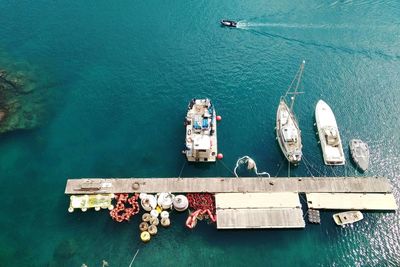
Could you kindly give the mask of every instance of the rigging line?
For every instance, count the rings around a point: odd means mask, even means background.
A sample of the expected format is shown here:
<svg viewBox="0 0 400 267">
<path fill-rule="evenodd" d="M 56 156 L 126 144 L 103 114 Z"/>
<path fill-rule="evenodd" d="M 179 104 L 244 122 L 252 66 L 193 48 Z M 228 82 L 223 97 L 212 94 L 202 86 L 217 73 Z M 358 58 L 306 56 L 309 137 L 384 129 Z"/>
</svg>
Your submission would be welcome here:
<svg viewBox="0 0 400 267">
<path fill-rule="evenodd" d="M 332 165 L 330 165 L 330 167 L 335 177 L 338 177 Z"/>
<path fill-rule="evenodd" d="M 307 215 L 308 215 L 309 211 L 310 210 L 307 210 L 304 215 L 303 217 L 303 221 Z"/>
<path fill-rule="evenodd" d="M 130 263 L 129 267 L 131 267 L 136 257 L 139 252 L 139 249 L 138 249 L 135 254 L 133 258 L 132 259 L 131 263 Z"/>
<path fill-rule="evenodd" d="M 280 162 L 278 170 L 275 176 L 276 178 L 277 176 L 278 175 L 280 171 L 283 166 L 283 164 L 282 163 L 286 160 L 284 159 Z"/>
<path fill-rule="evenodd" d="M 184 158 L 184 162 L 182 166 L 179 174 L 178 179 L 180 179 L 184 168 L 186 166 L 186 162 L 187 162 Z"/>
<path fill-rule="evenodd" d="M 225 165 L 225 163 L 221 160 L 218 161 L 229 171 L 229 172 L 235 176 L 235 173 L 230 169 L 229 168 L 229 167 Z"/>
<path fill-rule="evenodd" d="M 303 154 L 303 160 L 304 158 L 305 162 L 307 162 L 311 168 L 315 170 L 320 176 L 322 176 L 322 172 L 321 172 L 317 169 L 314 167 L 313 166 L 306 158 Z"/>
<path fill-rule="evenodd" d="M 308 167 L 307 162 L 304 160 L 304 165 L 309 173 L 310 173 L 311 177 L 314 177 L 313 173 L 312 173 Z M 302 157 L 304 158 L 304 156 Z"/>
</svg>

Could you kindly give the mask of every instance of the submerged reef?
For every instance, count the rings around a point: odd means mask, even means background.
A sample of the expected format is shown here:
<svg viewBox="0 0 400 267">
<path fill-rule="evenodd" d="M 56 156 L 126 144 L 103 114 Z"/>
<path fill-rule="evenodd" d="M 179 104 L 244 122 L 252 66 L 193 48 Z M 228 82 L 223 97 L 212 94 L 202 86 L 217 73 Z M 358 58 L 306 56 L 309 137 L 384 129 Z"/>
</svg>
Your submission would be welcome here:
<svg viewBox="0 0 400 267">
<path fill-rule="evenodd" d="M 31 129 L 36 127 L 41 124 L 44 115 L 43 100 L 43 92 L 39 92 L 42 84 L 40 74 L 29 63 L 11 63 L 3 58 L 0 58 L 0 133 L 3 133 L 18 130 Z"/>
</svg>

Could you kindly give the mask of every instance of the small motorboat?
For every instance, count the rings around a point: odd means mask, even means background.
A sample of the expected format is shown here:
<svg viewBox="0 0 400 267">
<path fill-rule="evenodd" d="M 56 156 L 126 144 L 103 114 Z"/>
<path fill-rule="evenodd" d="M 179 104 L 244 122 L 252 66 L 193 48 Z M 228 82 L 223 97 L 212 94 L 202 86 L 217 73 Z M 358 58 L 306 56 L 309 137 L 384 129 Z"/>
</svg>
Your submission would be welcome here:
<svg viewBox="0 0 400 267">
<path fill-rule="evenodd" d="M 233 28 L 237 27 L 237 22 L 230 20 L 221 20 L 221 22 L 220 22 L 222 26 L 230 27 L 234 27 Z"/>
<path fill-rule="evenodd" d="M 340 226 L 343 226 L 347 224 L 351 224 L 355 222 L 359 221 L 363 219 L 363 214 L 359 211 L 346 211 L 348 212 L 344 212 L 338 213 L 333 215 L 333 218 L 336 224 Z"/>
<path fill-rule="evenodd" d="M 368 169 L 370 153 L 369 152 L 369 148 L 367 144 L 361 140 L 357 139 L 352 139 L 349 144 L 350 148 L 351 155 L 354 162 L 361 171 L 364 172 Z"/>
</svg>

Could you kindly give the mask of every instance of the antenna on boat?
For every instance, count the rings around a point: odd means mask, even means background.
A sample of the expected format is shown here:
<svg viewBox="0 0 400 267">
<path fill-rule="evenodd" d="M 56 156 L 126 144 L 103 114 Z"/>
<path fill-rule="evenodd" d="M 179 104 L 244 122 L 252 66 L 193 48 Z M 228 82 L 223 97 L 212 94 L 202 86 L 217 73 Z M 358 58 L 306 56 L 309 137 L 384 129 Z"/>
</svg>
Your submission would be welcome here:
<svg viewBox="0 0 400 267">
<path fill-rule="evenodd" d="M 298 93 L 299 94 L 304 92 L 299 92 L 297 91 L 300 84 L 305 64 L 305 60 L 303 60 L 297 72 L 288 89 L 285 95 L 285 99 L 289 94 L 291 94 L 295 95 L 291 97 L 290 111 L 291 109 L 292 111 L 294 105 L 295 97 Z M 297 82 L 293 92 L 290 92 L 292 89 L 295 82 L 296 80 Z"/>
</svg>

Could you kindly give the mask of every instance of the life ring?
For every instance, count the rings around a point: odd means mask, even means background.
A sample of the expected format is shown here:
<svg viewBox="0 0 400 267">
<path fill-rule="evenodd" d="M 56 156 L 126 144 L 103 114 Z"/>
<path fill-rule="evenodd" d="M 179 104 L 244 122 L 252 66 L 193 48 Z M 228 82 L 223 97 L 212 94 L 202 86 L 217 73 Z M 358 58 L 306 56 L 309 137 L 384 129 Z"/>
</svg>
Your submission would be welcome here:
<svg viewBox="0 0 400 267">
<path fill-rule="evenodd" d="M 140 234 L 141 241 L 142 240 L 144 242 L 149 242 L 151 238 L 151 237 L 149 233 L 150 232 L 144 231 Z"/>
<path fill-rule="evenodd" d="M 150 225 L 148 228 L 148 233 L 149 231 L 150 235 L 156 235 L 158 231 L 156 226 L 154 225 Z"/>
<path fill-rule="evenodd" d="M 148 213 L 144 213 L 142 216 L 142 220 L 145 222 L 146 222 L 150 221 L 151 217 L 152 216 Z"/>
<path fill-rule="evenodd" d="M 143 233 L 143 231 L 147 231 L 147 230 L 149 226 L 147 222 L 143 222 L 139 224 L 139 228 L 141 232 L 142 231 Z"/>
<path fill-rule="evenodd" d="M 168 218 L 162 218 L 161 220 L 161 224 L 163 227 L 167 227 L 170 226 L 170 219 Z"/>
<path fill-rule="evenodd" d="M 187 135 L 191 135 L 192 131 L 191 133 L 191 129 L 188 129 L 187 134 Z"/>
</svg>

